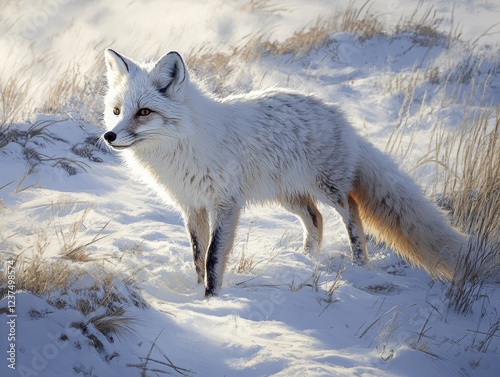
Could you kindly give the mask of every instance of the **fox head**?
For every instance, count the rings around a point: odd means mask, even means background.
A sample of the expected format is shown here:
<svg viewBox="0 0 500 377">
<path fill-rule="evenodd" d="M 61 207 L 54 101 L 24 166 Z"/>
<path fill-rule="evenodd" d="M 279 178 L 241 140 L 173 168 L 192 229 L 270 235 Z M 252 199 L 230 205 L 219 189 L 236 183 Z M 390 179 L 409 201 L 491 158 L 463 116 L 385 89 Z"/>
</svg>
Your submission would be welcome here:
<svg viewBox="0 0 500 377">
<path fill-rule="evenodd" d="M 185 132 L 183 128 L 186 111 L 185 110 L 186 89 L 189 79 L 187 69 L 181 56 L 176 52 L 171 52 L 165 55 L 156 62 L 140 64 L 108 48 L 105 52 L 107 72 L 108 90 L 105 100 L 105 112 L 104 117 L 107 131 L 103 136 L 108 145 L 114 149 L 138 148 L 142 145 L 151 145 L 153 140 L 165 142 L 170 139 L 179 139 Z M 143 143 L 146 139 L 150 143 Z"/>
</svg>

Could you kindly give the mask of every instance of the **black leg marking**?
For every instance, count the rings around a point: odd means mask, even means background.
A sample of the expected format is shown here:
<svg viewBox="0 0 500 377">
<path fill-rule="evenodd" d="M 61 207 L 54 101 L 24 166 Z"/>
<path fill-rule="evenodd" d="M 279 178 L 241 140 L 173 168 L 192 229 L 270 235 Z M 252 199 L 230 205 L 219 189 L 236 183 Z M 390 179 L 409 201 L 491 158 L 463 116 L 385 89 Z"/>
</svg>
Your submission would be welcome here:
<svg viewBox="0 0 500 377">
<path fill-rule="evenodd" d="M 219 227 L 214 230 L 212 237 L 208 250 L 206 262 L 206 284 L 205 297 L 211 297 L 217 295 L 217 290 L 219 285 L 220 256 L 218 255 L 220 252 L 220 246 L 221 228 Z"/>
<path fill-rule="evenodd" d="M 315 228 L 318 228 L 318 219 L 314 210 L 309 206 L 307 206 L 307 210 L 311 218 L 313 224 Z"/>
<path fill-rule="evenodd" d="M 352 252 L 353 264 L 360 266 L 364 265 L 365 263 L 364 251 L 360 240 L 356 233 L 356 225 L 350 220 L 347 228 L 350 241 L 351 250 Z"/>
</svg>

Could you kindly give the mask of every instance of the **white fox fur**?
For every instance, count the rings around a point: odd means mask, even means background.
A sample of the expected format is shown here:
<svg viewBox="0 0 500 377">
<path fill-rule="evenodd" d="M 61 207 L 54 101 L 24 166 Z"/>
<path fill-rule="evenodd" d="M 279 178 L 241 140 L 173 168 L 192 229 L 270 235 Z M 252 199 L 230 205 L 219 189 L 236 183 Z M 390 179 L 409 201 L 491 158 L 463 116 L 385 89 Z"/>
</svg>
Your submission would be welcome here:
<svg viewBox="0 0 500 377">
<path fill-rule="evenodd" d="M 172 52 L 153 63 L 138 63 L 109 49 L 105 53 L 109 89 L 106 98 L 105 122 L 108 130 L 103 137 L 112 148 L 122 150 L 125 160 L 135 169 L 146 175 L 157 189 L 166 193 L 174 200 L 183 216 L 190 239 L 199 282 L 205 282 L 205 296 L 216 295 L 220 289 L 225 262 L 231 249 L 240 211 L 248 203 L 278 202 L 301 219 L 305 230 L 304 249 L 308 252 L 319 251 L 322 234 L 322 217 L 316 206 L 317 201 L 333 206 L 342 216 L 349 235 L 354 263 L 365 264 L 367 256 L 363 227 L 406 259 L 439 279 L 451 279 L 454 271 L 454 259 L 466 239 L 447 224 L 440 212 L 424 197 L 419 187 L 387 157 L 358 135 L 338 107 L 307 94 L 283 89 L 273 89 L 219 99 L 204 93 L 190 78 L 186 67 L 179 53 Z"/>
</svg>

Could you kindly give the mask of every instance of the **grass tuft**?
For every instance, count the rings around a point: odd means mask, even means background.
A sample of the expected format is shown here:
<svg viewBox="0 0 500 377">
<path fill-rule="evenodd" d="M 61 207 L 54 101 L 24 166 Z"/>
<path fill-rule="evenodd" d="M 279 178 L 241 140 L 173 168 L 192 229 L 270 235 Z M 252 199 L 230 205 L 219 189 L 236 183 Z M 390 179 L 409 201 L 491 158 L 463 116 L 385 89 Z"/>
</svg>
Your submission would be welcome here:
<svg viewBox="0 0 500 377">
<path fill-rule="evenodd" d="M 320 18 L 310 27 L 297 31 L 290 37 L 282 41 L 273 41 L 263 40 L 259 37 L 253 42 L 254 46 L 252 49 L 262 55 L 290 55 L 295 57 L 307 54 L 314 50 L 322 47 L 327 44 L 330 38 L 330 23 L 324 19 Z M 246 56 L 252 55 L 247 51 L 243 51 Z"/>
<path fill-rule="evenodd" d="M 101 333 L 106 336 L 113 334 L 124 337 L 129 333 L 133 333 L 133 324 L 136 320 L 136 319 L 127 314 L 126 308 L 122 306 L 113 310 L 91 316 L 86 323 L 87 325 L 91 324 Z"/>
<path fill-rule="evenodd" d="M 332 26 L 338 31 L 350 33 L 359 37 L 361 41 L 363 41 L 384 33 L 385 27 L 384 23 L 380 19 L 372 10 L 372 0 L 367 0 L 360 8 L 356 8 L 353 2 L 350 3 L 348 7 L 344 12 L 339 14 L 334 18 Z"/>
</svg>

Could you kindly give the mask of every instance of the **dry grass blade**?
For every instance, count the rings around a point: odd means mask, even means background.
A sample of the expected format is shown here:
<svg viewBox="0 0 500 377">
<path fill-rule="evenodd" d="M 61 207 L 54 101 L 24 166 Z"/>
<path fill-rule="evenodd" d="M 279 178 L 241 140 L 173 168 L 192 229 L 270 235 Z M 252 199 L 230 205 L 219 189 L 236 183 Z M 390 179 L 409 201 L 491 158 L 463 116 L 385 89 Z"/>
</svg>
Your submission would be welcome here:
<svg viewBox="0 0 500 377">
<path fill-rule="evenodd" d="M 13 180 L 7 183 L 2 186 L 0 186 L 0 190 L 1 190 L 9 186 L 17 180 Z"/>
<path fill-rule="evenodd" d="M 387 142 L 385 148 L 386 152 L 392 155 L 396 155 L 398 152 L 405 157 L 410 149 L 409 147 L 405 148 L 402 147 L 403 136 L 407 128 L 411 112 L 411 107 L 414 101 L 415 92 L 419 81 L 420 72 L 413 67 L 412 75 L 410 75 L 409 82 L 406 88 L 402 105 L 398 114 L 398 118 L 394 125 L 393 129 Z M 410 146 L 411 144 L 411 139 L 410 140 Z"/>
<path fill-rule="evenodd" d="M 128 367 L 132 367 L 140 369 L 141 373 L 141 377 L 146 377 L 148 371 L 156 373 L 167 374 L 171 374 L 157 367 L 149 366 L 150 362 L 156 363 L 167 367 L 174 370 L 174 371 L 183 376 L 189 376 L 190 370 L 174 365 L 170 358 L 168 358 L 164 353 L 163 356 L 167 361 L 167 362 L 157 360 L 150 357 L 158 339 L 164 330 L 162 330 L 156 337 L 153 342 L 146 356 L 140 358 L 143 362 L 140 364 L 127 364 Z"/>
<path fill-rule="evenodd" d="M 340 266 L 336 273 L 335 277 L 333 281 L 327 291 L 327 297 L 325 298 L 320 299 L 320 303 L 321 302 L 326 304 L 324 308 L 320 314 L 318 315 L 320 316 L 334 303 L 338 301 L 338 300 L 333 298 L 334 295 L 340 287 L 342 282 L 342 276 L 347 266 Z"/>
<path fill-rule="evenodd" d="M 91 241 L 80 244 L 77 244 L 76 233 L 74 235 L 70 236 L 72 240 L 68 243 L 63 244 L 61 249 L 61 253 L 63 258 L 68 259 L 74 262 L 87 262 L 92 261 L 95 259 L 87 253 L 87 248 L 93 244 L 107 237 L 107 235 L 100 236 L 111 220 L 104 224 Z M 79 229 L 73 229 L 73 231 L 77 231 Z M 78 224 L 81 225 L 81 223 Z"/>
<path fill-rule="evenodd" d="M 243 245 L 243 249 L 238 264 L 236 268 L 236 272 L 239 273 L 252 272 L 255 267 L 257 263 L 254 260 L 254 255 L 246 256 L 244 251 L 248 251 L 248 248 L 251 230 L 253 225 L 253 221 L 251 221 L 247 232 L 245 244 Z"/>
<path fill-rule="evenodd" d="M 371 328 L 375 325 L 387 315 L 397 308 L 397 306 L 394 306 L 388 310 L 383 314 L 375 319 L 372 323 L 367 326 L 359 336 L 360 340 L 361 339 L 368 333 Z M 358 329 L 358 333 L 359 331 L 366 323 L 366 322 L 362 324 L 362 326 Z"/>
<path fill-rule="evenodd" d="M 467 330 L 473 332 L 486 336 L 485 337 L 480 343 L 479 348 L 478 346 L 478 351 L 485 353 L 487 353 L 492 341 L 495 337 L 500 337 L 500 334 L 496 334 L 500 332 L 500 321 L 497 320 L 497 321 L 491 324 L 489 329 L 488 332 L 482 332 L 470 330 Z"/>
</svg>

